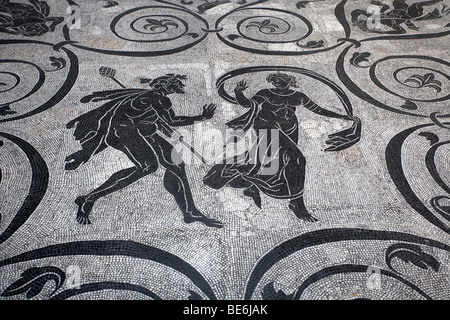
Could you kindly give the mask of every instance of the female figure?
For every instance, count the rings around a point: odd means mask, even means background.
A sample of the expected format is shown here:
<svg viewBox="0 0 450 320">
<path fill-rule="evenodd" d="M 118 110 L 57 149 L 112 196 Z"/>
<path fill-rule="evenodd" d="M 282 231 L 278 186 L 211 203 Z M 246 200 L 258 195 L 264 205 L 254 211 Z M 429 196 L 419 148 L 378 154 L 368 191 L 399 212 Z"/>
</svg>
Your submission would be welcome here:
<svg viewBox="0 0 450 320">
<path fill-rule="evenodd" d="M 246 114 L 228 123 L 231 128 L 246 130 L 252 128 L 259 140 L 273 141 L 273 129 L 278 133 L 277 150 L 270 150 L 271 157 L 270 162 L 278 161 L 277 171 L 272 174 L 264 174 L 264 165 L 261 161 L 261 156 L 252 157 L 256 154 L 250 150 L 240 157 L 241 161 L 233 162 L 228 160 L 223 164 L 217 164 L 208 172 L 204 179 L 204 183 L 212 188 L 219 189 L 226 185 L 236 188 L 245 188 L 244 195 L 251 197 L 257 206 L 261 207 L 260 191 L 273 198 L 290 200 L 289 207 L 299 219 L 314 222 L 318 220 L 308 212 L 305 206 L 303 194 L 304 189 L 306 160 L 298 147 L 298 120 L 294 111 L 299 105 L 317 114 L 333 118 L 357 121 L 357 119 L 347 115 L 342 115 L 322 108 L 308 98 L 304 93 L 291 89 L 297 87 L 295 77 L 286 74 L 279 73 L 268 75 L 267 81 L 272 84 L 273 88 L 260 90 L 250 99 L 243 94 L 248 87 L 245 81 L 239 82 L 234 90 L 236 100 L 242 107 L 251 109 Z"/>
</svg>

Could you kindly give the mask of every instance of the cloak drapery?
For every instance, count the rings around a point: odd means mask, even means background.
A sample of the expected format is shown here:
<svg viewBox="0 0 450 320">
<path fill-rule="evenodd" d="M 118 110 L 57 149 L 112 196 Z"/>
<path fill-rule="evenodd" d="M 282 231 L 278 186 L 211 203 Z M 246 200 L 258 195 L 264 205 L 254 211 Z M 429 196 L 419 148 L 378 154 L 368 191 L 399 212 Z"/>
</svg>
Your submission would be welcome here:
<svg viewBox="0 0 450 320">
<path fill-rule="evenodd" d="M 75 139 L 81 143 L 82 150 L 76 152 L 70 155 L 65 159 L 66 163 L 65 170 L 75 170 L 82 164 L 86 163 L 93 156 L 99 153 L 108 147 L 106 139 L 111 130 L 115 125 L 114 115 L 117 109 L 126 104 L 149 92 L 149 89 L 118 89 L 109 91 L 96 92 L 81 99 L 81 103 L 95 102 L 111 100 L 101 106 L 78 117 L 68 123 L 66 127 L 69 129 L 75 128 L 74 135 Z"/>
</svg>

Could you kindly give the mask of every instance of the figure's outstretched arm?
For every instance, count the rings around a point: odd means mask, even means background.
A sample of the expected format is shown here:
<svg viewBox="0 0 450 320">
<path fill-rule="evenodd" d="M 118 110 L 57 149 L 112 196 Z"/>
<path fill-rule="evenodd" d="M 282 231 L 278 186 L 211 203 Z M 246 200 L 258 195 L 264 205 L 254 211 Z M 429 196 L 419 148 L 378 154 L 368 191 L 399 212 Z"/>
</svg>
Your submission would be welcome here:
<svg viewBox="0 0 450 320">
<path fill-rule="evenodd" d="M 248 88 L 247 84 L 244 80 L 239 82 L 234 90 L 236 100 L 239 104 L 240 105 L 246 108 L 250 108 L 251 107 L 251 103 L 249 99 L 244 95 L 244 91 Z"/>
<path fill-rule="evenodd" d="M 252 105 L 251 100 L 245 96 L 244 92 L 248 87 L 247 83 L 244 80 L 239 82 L 234 90 L 235 94 L 236 101 L 242 106 L 245 108 L 250 108 Z M 260 96 L 257 93 L 252 99 L 259 103 L 261 103 L 265 101 L 264 97 Z"/>
<path fill-rule="evenodd" d="M 328 110 L 325 109 L 316 104 L 315 102 L 310 99 L 305 95 L 302 95 L 301 102 L 302 100 L 302 105 L 307 109 L 317 114 L 328 117 L 333 118 L 348 120 L 354 120 L 351 116 L 347 115 L 338 114 L 338 113 Z"/>
<path fill-rule="evenodd" d="M 172 107 L 171 103 L 168 101 L 164 103 L 164 107 L 157 110 L 157 112 L 160 118 L 161 122 L 173 127 L 192 125 L 196 122 L 204 121 L 212 118 L 213 117 L 217 106 L 214 104 L 204 105 L 203 110 L 201 114 L 196 116 L 180 116 L 176 115 Z"/>
</svg>

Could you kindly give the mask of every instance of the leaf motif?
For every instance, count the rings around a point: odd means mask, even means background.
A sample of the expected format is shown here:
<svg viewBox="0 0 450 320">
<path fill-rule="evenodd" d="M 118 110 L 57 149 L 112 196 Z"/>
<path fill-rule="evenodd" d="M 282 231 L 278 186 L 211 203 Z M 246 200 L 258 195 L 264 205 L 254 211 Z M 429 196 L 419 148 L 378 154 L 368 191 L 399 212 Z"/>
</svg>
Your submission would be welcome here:
<svg viewBox="0 0 450 320">
<path fill-rule="evenodd" d="M 169 26 L 172 26 L 178 29 L 179 25 L 173 21 L 169 19 L 164 19 L 160 20 L 152 19 L 147 19 L 145 20 L 149 23 L 143 26 L 144 29 L 149 29 L 149 27 L 151 31 L 154 31 L 158 29 L 159 28 L 163 28 L 167 30 Z"/>
<path fill-rule="evenodd" d="M 52 70 L 45 70 L 48 72 L 53 72 L 58 71 L 66 67 L 67 63 L 65 59 L 61 57 L 62 58 L 53 57 L 53 56 L 49 58 L 52 63 L 51 62 L 51 66 L 53 66 L 56 68 Z"/>
<path fill-rule="evenodd" d="M 424 137 L 430 141 L 430 145 L 433 145 L 439 142 L 439 138 L 435 133 L 427 132 L 423 132 L 419 133 L 419 136 L 423 136 Z"/>
<path fill-rule="evenodd" d="M 247 24 L 246 28 L 255 27 L 257 27 L 262 33 L 262 30 L 267 29 L 270 31 L 268 32 L 275 32 L 280 27 L 276 24 L 270 22 L 272 21 L 270 19 L 266 19 L 261 22 L 257 21 L 252 21 Z"/>
<path fill-rule="evenodd" d="M 427 87 L 435 89 L 437 92 L 437 93 L 441 92 L 442 89 L 441 88 L 439 85 L 430 84 L 427 84 L 423 86 L 426 87 Z"/>
<path fill-rule="evenodd" d="M 252 21 L 251 23 L 250 21 L 246 27 L 246 28 L 255 27 L 259 27 L 257 28 L 261 27 L 261 23 L 260 23 L 256 21 Z"/>
<path fill-rule="evenodd" d="M 363 68 L 367 68 L 369 66 L 362 66 L 361 63 L 364 62 L 369 62 L 368 56 L 369 57 L 372 55 L 368 52 L 355 52 L 350 60 L 350 63 L 355 66 Z"/>
<path fill-rule="evenodd" d="M 428 73 L 423 76 L 424 82 L 425 83 L 427 83 L 433 80 L 434 80 L 435 77 L 433 73 Z"/>
<path fill-rule="evenodd" d="M 190 36 L 194 39 L 198 38 L 199 36 L 199 34 L 197 33 L 188 33 L 185 35 Z"/>
<path fill-rule="evenodd" d="M 411 110 L 417 110 L 418 108 L 418 106 L 413 102 L 408 100 L 404 102 L 406 103 L 401 106 L 400 107 L 404 109 Z"/>
<path fill-rule="evenodd" d="M 397 272 L 392 265 L 392 261 L 394 258 L 398 258 L 406 263 L 411 263 L 421 269 L 426 270 L 430 268 L 436 272 L 439 272 L 440 264 L 438 260 L 429 254 L 425 253 L 419 246 L 411 244 L 403 243 L 399 244 L 395 244 L 391 246 L 387 249 L 385 257 L 388 267 L 392 270 Z"/>
<path fill-rule="evenodd" d="M 161 25 L 160 21 L 159 21 L 155 19 L 149 19 L 151 18 L 145 20 L 147 21 L 149 25 Z"/>
<path fill-rule="evenodd" d="M 265 286 L 261 295 L 263 300 L 293 300 L 295 293 L 295 292 L 289 295 L 285 294 L 282 290 L 276 291 L 275 290 L 273 281 Z"/>
<path fill-rule="evenodd" d="M 297 1 L 296 7 L 299 9 L 307 7 L 305 6 L 311 1 L 300 1 L 298 3 Z"/>
<path fill-rule="evenodd" d="M 180 27 L 179 26 L 178 24 L 173 21 L 169 19 L 164 19 L 160 21 L 161 24 L 165 26 L 172 26 L 176 28 Z"/>
<path fill-rule="evenodd" d="M 241 37 L 238 35 L 230 34 L 232 35 L 228 35 L 227 38 L 232 41 L 236 40 L 237 39 Z"/>
<path fill-rule="evenodd" d="M 422 83 L 425 81 L 424 76 L 418 75 L 413 75 L 408 79 L 415 79 L 421 82 Z"/>
<path fill-rule="evenodd" d="M 443 200 L 450 200 L 450 198 L 445 196 L 437 196 L 439 197 L 434 197 L 430 202 L 434 210 L 438 213 L 444 218 L 449 221 L 450 221 L 450 206 L 448 205 L 444 205 L 440 202 Z"/>
<path fill-rule="evenodd" d="M 103 5 L 104 8 L 110 8 L 118 5 L 118 2 L 116 1 L 107 1 L 107 4 Z"/>
<path fill-rule="evenodd" d="M 15 111 L 11 110 L 9 105 L 2 105 L 4 106 L 0 106 L 0 116 L 6 116 L 8 115 L 18 113 Z"/>
<path fill-rule="evenodd" d="M 404 81 L 405 85 L 407 83 L 413 83 L 418 85 L 418 87 L 422 87 L 423 85 L 423 81 L 420 77 L 420 79 L 417 79 L 412 76 L 412 77 L 409 78 L 405 80 Z"/>
<path fill-rule="evenodd" d="M 2 292 L 1 296 L 7 297 L 8 296 L 13 296 L 27 292 L 26 293 L 26 298 L 30 299 L 34 297 L 40 293 L 48 281 L 53 280 L 55 283 L 55 288 L 52 293 L 52 294 L 56 292 L 63 284 L 65 280 L 65 273 L 60 269 L 56 267 L 50 266 L 45 267 L 39 267 L 31 268 L 27 270 L 21 274 L 21 278 L 16 281 L 9 286 Z"/>
<path fill-rule="evenodd" d="M 441 89 L 442 83 L 442 82 L 438 80 L 435 79 L 435 75 L 432 73 L 428 73 L 422 76 L 420 75 L 413 75 L 404 81 L 405 84 L 410 83 L 416 84 L 418 86 L 414 88 L 422 88 L 427 87 L 435 89 L 437 93 L 441 92 L 442 88 Z"/>
<path fill-rule="evenodd" d="M 310 41 L 305 44 L 306 45 L 300 45 L 298 42 L 297 45 L 303 48 L 319 48 L 324 46 L 325 42 L 322 40 L 318 40 L 320 41 Z"/>
</svg>

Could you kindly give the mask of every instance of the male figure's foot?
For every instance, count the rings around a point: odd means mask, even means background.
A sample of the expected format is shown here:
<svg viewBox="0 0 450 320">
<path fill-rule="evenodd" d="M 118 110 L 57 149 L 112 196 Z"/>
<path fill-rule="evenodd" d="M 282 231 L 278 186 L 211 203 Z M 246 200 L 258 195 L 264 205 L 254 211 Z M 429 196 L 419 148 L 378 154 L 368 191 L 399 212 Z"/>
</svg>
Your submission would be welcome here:
<svg viewBox="0 0 450 320">
<path fill-rule="evenodd" d="M 77 222 L 84 225 L 88 224 L 92 224 L 88 217 L 93 207 L 95 201 L 91 201 L 87 200 L 87 196 L 81 196 L 77 198 L 76 197 L 75 203 L 79 206 L 77 214 L 76 219 Z"/>
<path fill-rule="evenodd" d="M 319 220 L 310 214 L 304 204 L 303 198 L 299 198 L 297 199 L 291 200 L 289 207 L 299 219 L 309 222 L 315 222 L 319 221 Z"/>
<path fill-rule="evenodd" d="M 256 206 L 261 209 L 261 198 L 259 190 L 254 186 L 248 187 L 250 188 L 245 189 L 243 193 L 244 195 L 252 198 Z"/>
<path fill-rule="evenodd" d="M 195 209 L 193 212 L 184 214 L 184 219 L 185 223 L 201 222 L 202 223 L 209 227 L 219 228 L 223 228 L 224 224 L 221 221 L 214 219 L 209 218 L 204 215 L 199 211 Z"/>
</svg>

